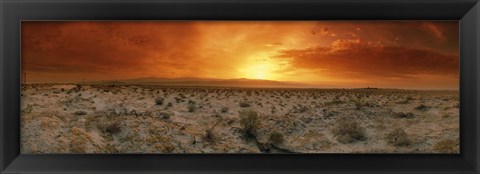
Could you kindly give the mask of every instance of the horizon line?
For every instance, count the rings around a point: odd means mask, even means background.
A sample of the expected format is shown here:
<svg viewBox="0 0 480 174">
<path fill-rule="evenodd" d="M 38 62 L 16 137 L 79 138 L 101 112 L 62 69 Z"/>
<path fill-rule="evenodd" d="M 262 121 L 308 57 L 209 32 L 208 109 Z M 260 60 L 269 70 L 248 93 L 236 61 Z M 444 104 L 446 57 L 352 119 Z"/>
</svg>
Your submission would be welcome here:
<svg viewBox="0 0 480 174">
<path fill-rule="evenodd" d="M 303 87 L 299 86 L 290 87 L 282 86 L 257 86 L 253 85 L 245 86 L 221 85 L 171 85 L 149 84 L 142 84 L 129 83 L 125 84 L 113 84 L 119 86 L 151 86 L 174 87 L 199 87 L 222 88 L 263 88 L 270 89 L 274 88 L 283 89 L 361 89 L 384 90 L 410 90 L 433 91 L 458 91 L 461 89 L 451 89 L 441 88 L 437 89 L 427 88 L 401 88 L 379 87 L 369 87 L 371 86 L 363 87 L 318 87 L 307 86 Z M 69 82 L 42 82 L 44 83 L 36 82 L 38 83 L 33 83 L 21 84 L 24 85 L 79 85 L 92 86 L 96 85 L 101 86 L 108 86 L 112 84 L 94 84 Z"/>
</svg>

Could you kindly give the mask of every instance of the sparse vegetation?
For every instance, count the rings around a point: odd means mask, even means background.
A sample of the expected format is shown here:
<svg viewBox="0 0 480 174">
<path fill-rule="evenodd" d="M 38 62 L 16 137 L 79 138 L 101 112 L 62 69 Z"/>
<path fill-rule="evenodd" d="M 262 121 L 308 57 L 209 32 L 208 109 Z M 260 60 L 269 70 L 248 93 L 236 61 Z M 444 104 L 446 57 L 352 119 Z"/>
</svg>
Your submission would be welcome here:
<svg viewBox="0 0 480 174">
<path fill-rule="evenodd" d="M 414 108 L 417 110 L 419 110 L 424 111 L 429 109 L 430 107 L 423 104 L 420 105 Z"/>
<path fill-rule="evenodd" d="M 105 133 L 116 134 L 120 132 L 121 132 L 121 122 L 119 121 L 110 121 L 112 122 L 101 123 L 103 122 L 98 122 L 97 124 L 97 128 L 101 131 Z"/>
<path fill-rule="evenodd" d="M 164 98 L 158 98 L 156 99 L 155 100 L 155 104 L 158 105 L 163 105 L 164 101 Z"/>
<path fill-rule="evenodd" d="M 241 101 L 239 104 L 240 107 L 250 107 L 250 103 L 246 101 Z"/>
<path fill-rule="evenodd" d="M 341 100 L 337 98 L 333 100 L 325 103 L 325 106 L 334 105 L 344 104 L 346 102 Z"/>
<path fill-rule="evenodd" d="M 352 142 L 364 140 L 365 138 L 364 128 L 359 125 L 358 122 L 344 118 L 343 118 L 336 120 L 335 126 L 332 130 L 333 133 L 336 137 L 338 142 L 343 143 L 352 143 Z"/>
<path fill-rule="evenodd" d="M 130 153 L 134 152 L 161 153 L 277 153 L 370 152 L 375 153 L 406 152 L 411 153 L 422 152 L 453 153 L 458 152 L 458 106 L 459 100 L 457 91 L 428 91 L 381 89 L 297 89 L 239 88 L 148 86 L 133 86 L 118 83 L 114 85 L 83 85 L 77 93 L 76 85 L 29 84 L 22 86 L 22 108 L 21 112 L 22 130 L 22 138 L 27 137 L 21 152 L 30 153 L 56 152 L 61 153 Z M 51 146 L 32 144 L 40 141 L 53 142 Z M 68 130 L 75 127 L 75 135 Z M 403 100 L 409 101 L 402 104 L 398 102 Z"/>
<path fill-rule="evenodd" d="M 157 115 L 158 117 L 164 120 L 166 120 L 170 119 L 173 114 L 174 113 L 168 112 L 158 112 Z"/>
<path fill-rule="evenodd" d="M 255 137 L 256 135 L 259 124 L 259 118 L 257 111 L 253 110 L 243 110 L 239 112 L 240 122 L 240 123 L 242 126 L 244 133 L 248 139 L 249 136 L 250 137 Z"/>
<path fill-rule="evenodd" d="M 210 128 L 205 131 L 206 132 L 204 138 L 207 142 L 214 142 L 216 139 L 217 138 L 214 132 L 215 127 L 223 120 L 220 120 L 218 121 Z"/>
<path fill-rule="evenodd" d="M 188 112 L 195 112 L 195 111 L 197 107 L 195 104 L 196 103 L 188 103 L 187 106 Z"/>
<path fill-rule="evenodd" d="M 397 128 L 387 134 L 385 138 L 388 143 L 395 146 L 406 146 L 410 144 L 407 133 L 402 129 L 401 128 Z"/>
<path fill-rule="evenodd" d="M 229 108 L 227 107 L 222 107 L 221 109 L 221 113 L 225 113 L 228 112 Z"/>
<path fill-rule="evenodd" d="M 282 144 L 284 142 L 284 138 L 282 134 L 278 132 L 274 132 L 270 134 L 269 141 L 273 144 L 277 145 L 278 144 Z"/>
<path fill-rule="evenodd" d="M 400 112 L 395 112 L 391 115 L 395 118 L 405 118 L 409 119 L 414 118 L 414 114 L 410 112 L 406 113 Z"/>
<path fill-rule="evenodd" d="M 31 105 L 27 105 L 27 107 L 22 110 L 22 113 L 29 114 L 33 111 L 33 106 Z"/>
<path fill-rule="evenodd" d="M 84 111 L 78 111 L 74 112 L 74 115 L 81 116 L 79 115 L 84 115 L 88 114 Z"/>
<path fill-rule="evenodd" d="M 111 134 L 115 134 L 120 132 L 121 130 L 120 122 L 114 122 L 110 124 L 106 127 L 105 131 Z"/>
</svg>

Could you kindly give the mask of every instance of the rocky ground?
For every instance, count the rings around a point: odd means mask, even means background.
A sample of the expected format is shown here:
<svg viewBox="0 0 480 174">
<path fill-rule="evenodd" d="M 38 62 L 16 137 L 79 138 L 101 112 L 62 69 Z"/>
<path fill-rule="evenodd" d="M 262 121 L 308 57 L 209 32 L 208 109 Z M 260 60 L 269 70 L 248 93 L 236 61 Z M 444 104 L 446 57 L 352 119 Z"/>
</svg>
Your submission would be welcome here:
<svg viewBox="0 0 480 174">
<path fill-rule="evenodd" d="M 185 87 L 82 85 L 39 84 L 22 86 L 21 123 L 22 153 L 29 153 L 459 153 L 459 98 L 458 91 L 427 91 L 380 89 L 277 89 Z"/>
</svg>

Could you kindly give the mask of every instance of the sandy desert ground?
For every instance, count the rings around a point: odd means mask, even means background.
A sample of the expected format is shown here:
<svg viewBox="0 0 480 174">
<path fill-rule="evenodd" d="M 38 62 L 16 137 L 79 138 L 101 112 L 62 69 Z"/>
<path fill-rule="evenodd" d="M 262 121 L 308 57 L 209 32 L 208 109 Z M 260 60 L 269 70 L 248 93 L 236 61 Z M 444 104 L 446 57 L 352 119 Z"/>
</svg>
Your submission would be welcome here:
<svg viewBox="0 0 480 174">
<path fill-rule="evenodd" d="M 51 84 L 31 84 L 22 87 L 21 118 L 22 153 L 459 153 L 459 100 L 458 91 L 431 91 L 384 89 L 301 89 L 233 88 L 136 86 L 79 85 Z"/>
</svg>

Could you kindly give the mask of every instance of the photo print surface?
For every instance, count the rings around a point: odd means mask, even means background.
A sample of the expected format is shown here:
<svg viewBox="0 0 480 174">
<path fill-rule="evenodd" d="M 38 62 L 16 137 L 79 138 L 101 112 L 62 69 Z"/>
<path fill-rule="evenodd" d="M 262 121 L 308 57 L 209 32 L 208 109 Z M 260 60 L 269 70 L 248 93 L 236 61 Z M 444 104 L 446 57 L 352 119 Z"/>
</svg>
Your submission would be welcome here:
<svg viewBox="0 0 480 174">
<path fill-rule="evenodd" d="M 21 26 L 21 153 L 334 153 L 459 153 L 459 23 L 455 21 L 22 21 Z"/>
</svg>

